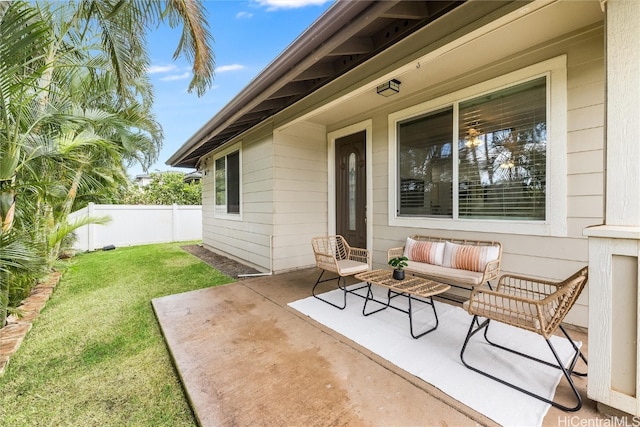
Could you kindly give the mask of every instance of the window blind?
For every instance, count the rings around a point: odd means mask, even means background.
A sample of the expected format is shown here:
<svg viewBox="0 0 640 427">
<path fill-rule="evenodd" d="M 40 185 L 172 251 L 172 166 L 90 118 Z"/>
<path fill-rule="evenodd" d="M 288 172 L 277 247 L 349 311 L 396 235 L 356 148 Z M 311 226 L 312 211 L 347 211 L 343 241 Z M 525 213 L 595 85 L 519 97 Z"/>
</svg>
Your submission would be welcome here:
<svg viewBox="0 0 640 427">
<path fill-rule="evenodd" d="M 545 216 L 546 184 L 546 78 L 542 77 L 531 81 L 459 103 L 459 166 L 458 170 L 459 190 L 459 218 L 510 219 L 522 219 L 543 220 Z"/>
</svg>

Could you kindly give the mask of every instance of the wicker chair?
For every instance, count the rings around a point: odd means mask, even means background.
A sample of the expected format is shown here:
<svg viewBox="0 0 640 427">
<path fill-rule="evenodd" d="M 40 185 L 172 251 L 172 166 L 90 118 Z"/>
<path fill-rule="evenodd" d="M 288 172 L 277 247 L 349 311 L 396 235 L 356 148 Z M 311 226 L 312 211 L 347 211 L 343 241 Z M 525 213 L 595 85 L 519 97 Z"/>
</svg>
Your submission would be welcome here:
<svg viewBox="0 0 640 427">
<path fill-rule="evenodd" d="M 586 366 L 587 360 L 563 327 L 561 323 L 575 302 L 588 280 L 588 269 L 585 267 L 568 278 L 559 282 L 543 281 L 526 277 L 511 275 L 502 275 L 495 290 L 477 287 L 472 291 L 470 300 L 464 303 L 464 308 L 474 316 L 460 354 L 462 363 L 468 368 L 533 397 L 566 411 L 578 411 L 582 405 L 582 399 L 570 375 L 586 376 L 587 372 L 581 373 L 574 371 L 578 358 L 582 359 Z M 571 408 L 536 394 L 524 388 L 503 380 L 468 364 L 464 358 L 466 349 L 471 337 L 484 329 L 484 339 L 493 346 L 561 370 L 572 390 L 577 404 Z M 489 324 L 493 320 L 540 334 L 544 338 L 558 364 L 545 361 L 492 342 L 488 336 Z M 550 340 L 551 336 L 558 328 L 571 343 L 575 352 L 568 367 L 564 366 Z M 482 323 L 479 318 L 485 319 Z"/>
<path fill-rule="evenodd" d="M 354 290 L 348 290 L 346 284 L 346 277 L 369 270 L 370 258 L 370 254 L 368 250 L 349 246 L 345 239 L 339 235 L 331 236 L 316 237 L 312 239 L 312 246 L 315 256 L 316 266 L 322 270 L 312 290 L 313 296 L 337 308 L 342 309 L 346 307 L 347 292 L 353 292 Z M 341 306 L 316 295 L 316 289 L 319 284 L 324 282 L 338 280 L 338 288 L 344 290 L 344 302 Z M 323 275 L 326 271 L 337 274 L 337 277 L 321 280 Z"/>
</svg>

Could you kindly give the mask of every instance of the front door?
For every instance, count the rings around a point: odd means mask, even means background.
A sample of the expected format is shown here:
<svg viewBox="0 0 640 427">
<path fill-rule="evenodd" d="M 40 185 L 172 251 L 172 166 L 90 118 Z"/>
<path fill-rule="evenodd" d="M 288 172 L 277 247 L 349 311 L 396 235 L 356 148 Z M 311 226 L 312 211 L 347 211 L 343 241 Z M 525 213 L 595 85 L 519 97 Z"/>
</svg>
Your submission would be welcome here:
<svg viewBox="0 0 640 427">
<path fill-rule="evenodd" d="M 366 228 L 367 215 L 366 208 L 366 160 L 365 156 L 366 138 L 366 132 L 363 131 L 337 139 L 335 143 L 336 161 L 336 234 L 342 235 L 352 247 L 366 248 L 367 241 Z"/>
</svg>

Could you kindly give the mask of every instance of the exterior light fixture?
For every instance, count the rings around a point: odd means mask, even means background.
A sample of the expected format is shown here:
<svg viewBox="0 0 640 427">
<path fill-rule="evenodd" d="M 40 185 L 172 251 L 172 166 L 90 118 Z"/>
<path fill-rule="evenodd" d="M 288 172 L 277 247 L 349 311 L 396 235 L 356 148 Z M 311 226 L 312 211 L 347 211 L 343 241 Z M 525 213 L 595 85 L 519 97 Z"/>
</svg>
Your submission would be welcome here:
<svg viewBox="0 0 640 427">
<path fill-rule="evenodd" d="M 387 97 L 395 94 L 399 92 L 400 80 L 393 79 L 389 81 L 377 86 L 377 94 Z"/>
</svg>

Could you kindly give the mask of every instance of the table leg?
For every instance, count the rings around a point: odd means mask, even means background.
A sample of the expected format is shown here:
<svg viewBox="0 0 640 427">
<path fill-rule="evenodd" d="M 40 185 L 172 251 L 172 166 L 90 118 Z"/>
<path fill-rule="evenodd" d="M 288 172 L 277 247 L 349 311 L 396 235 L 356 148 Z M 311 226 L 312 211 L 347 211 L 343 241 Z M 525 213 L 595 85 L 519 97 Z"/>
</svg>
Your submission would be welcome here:
<svg viewBox="0 0 640 427">
<path fill-rule="evenodd" d="M 409 293 L 408 297 L 409 303 L 408 311 L 410 326 L 410 330 L 411 336 L 415 339 L 419 338 L 425 335 L 430 332 L 434 331 L 438 326 L 439 322 L 435 306 L 432 297 L 429 297 L 429 302 L 425 301 L 421 301 L 432 306 L 433 311 L 435 318 L 435 326 L 427 330 L 416 335 L 413 329 L 412 303 L 413 299 Z"/>
<path fill-rule="evenodd" d="M 372 286 L 370 282 L 367 282 L 368 286 L 367 290 L 367 294 L 365 298 L 365 301 L 362 312 L 364 316 L 367 316 L 381 311 L 387 309 L 390 305 L 391 296 L 390 295 L 390 289 L 387 293 L 388 295 L 386 305 L 382 302 L 375 299 L 372 292 L 371 287 Z M 373 311 L 366 313 L 367 304 L 370 300 L 380 304 L 385 305 L 383 307 Z"/>
</svg>

